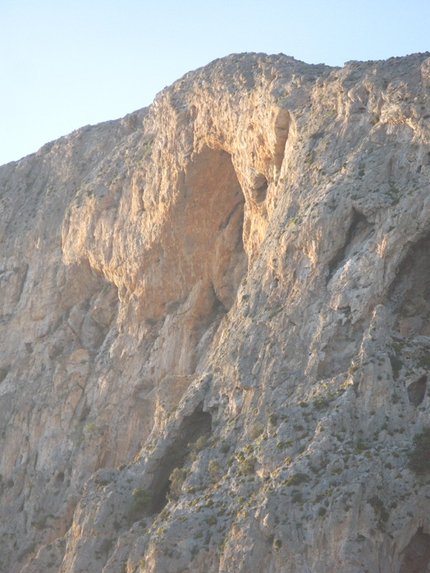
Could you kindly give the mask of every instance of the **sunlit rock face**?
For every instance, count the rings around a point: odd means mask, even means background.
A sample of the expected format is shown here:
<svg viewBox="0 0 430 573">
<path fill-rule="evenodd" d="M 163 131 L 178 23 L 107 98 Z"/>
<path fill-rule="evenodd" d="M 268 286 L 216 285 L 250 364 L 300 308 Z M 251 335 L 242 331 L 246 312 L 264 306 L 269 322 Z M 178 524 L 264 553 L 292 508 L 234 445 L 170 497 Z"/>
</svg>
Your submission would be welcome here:
<svg viewBox="0 0 430 573">
<path fill-rule="evenodd" d="M 151 106 L 117 121 L 84 128 L 43 147 L 38 153 L 0 168 L 0 573 L 269 573 L 426 573 L 430 563 L 430 417 L 429 411 L 430 326 L 430 53 L 378 62 L 349 62 L 342 68 L 308 65 L 283 55 L 241 54 L 215 61 L 162 91 Z"/>
</svg>

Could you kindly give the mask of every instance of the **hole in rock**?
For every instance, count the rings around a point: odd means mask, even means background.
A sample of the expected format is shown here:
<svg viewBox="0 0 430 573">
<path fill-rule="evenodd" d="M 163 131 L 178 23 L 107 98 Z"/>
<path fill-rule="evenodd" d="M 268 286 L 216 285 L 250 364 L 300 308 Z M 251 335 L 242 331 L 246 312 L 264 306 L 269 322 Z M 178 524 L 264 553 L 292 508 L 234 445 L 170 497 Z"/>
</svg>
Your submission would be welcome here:
<svg viewBox="0 0 430 573">
<path fill-rule="evenodd" d="M 233 166 L 230 154 L 220 149 L 204 148 L 187 168 L 183 184 L 184 199 L 177 206 L 174 216 L 180 232 L 181 247 L 179 253 L 184 260 L 181 264 L 181 272 L 187 274 L 187 281 L 189 285 L 198 281 L 209 290 L 213 289 L 214 296 L 228 311 L 233 304 L 240 283 L 247 270 L 247 257 L 243 244 L 244 196 Z M 205 314 L 206 305 L 202 305 L 202 314 Z M 208 314 L 213 314 L 213 309 L 209 308 Z"/>
<path fill-rule="evenodd" d="M 268 183 L 267 179 L 263 176 L 260 176 L 262 180 L 257 183 L 257 187 L 253 190 L 253 197 L 257 204 L 262 202 L 266 199 L 268 187 Z"/>
<path fill-rule="evenodd" d="M 395 328 L 402 336 L 423 335 L 430 336 L 430 259 L 429 255 L 430 243 L 430 235 L 426 235 L 411 248 L 398 268 L 397 274 L 388 293 L 388 300 L 397 317 Z"/>
<path fill-rule="evenodd" d="M 430 535 L 424 533 L 423 528 L 419 528 L 403 552 L 403 559 L 399 573 L 428 573 L 428 567 L 430 559 Z"/>
<path fill-rule="evenodd" d="M 248 269 L 248 260 L 243 241 L 244 213 L 245 198 L 234 168 L 230 154 L 222 150 L 204 147 L 193 159 L 179 178 L 179 187 L 174 202 L 168 208 L 163 238 L 161 263 L 148 270 L 141 318 L 147 323 L 158 321 L 163 325 L 162 318 L 169 313 L 168 329 L 175 320 L 179 329 L 183 327 L 183 334 L 172 340 L 170 349 L 171 363 L 165 367 L 189 373 L 194 371 L 222 317 L 233 306 L 239 286 Z"/>
<path fill-rule="evenodd" d="M 365 216 L 354 208 L 353 211 L 350 224 L 343 247 L 341 247 L 333 258 L 329 263 L 329 274 L 327 279 L 327 283 L 342 265 L 345 260 L 353 256 L 358 248 L 363 242 L 373 231 L 373 226 L 369 224 Z"/>
<path fill-rule="evenodd" d="M 158 467 L 155 473 L 151 487 L 152 497 L 151 514 L 159 513 L 168 502 L 167 496 L 169 492 L 171 483 L 169 478 L 175 468 L 182 468 L 190 452 L 192 447 L 200 437 L 210 434 L 211 430 L 212 419 L 210 414 L 202 411 L 201 407 L 189 416 L 185 417 L 182 423 L 177 437 L 167 450 Z"/>
<path fill-rule="evenodd" d="M 418 407 L 423 401 L 425 396 L 427 385 L 427 377 L 428 376 L 424 375 L 416 381 L 412 383 L 408 386 L 407 391 L 410 403 L 415 407 Z"/>
<path fill-rule="evenodd" d="M 212 283 L 206 290 L 204 294 L 205 303 L 204 307 L 197 317 L 194 326 L 194 334 L 197 341 L 202 339 L 203 335 L 216 320 L 220 320 L 229 310 L 218 297 Z"/>
</svg>

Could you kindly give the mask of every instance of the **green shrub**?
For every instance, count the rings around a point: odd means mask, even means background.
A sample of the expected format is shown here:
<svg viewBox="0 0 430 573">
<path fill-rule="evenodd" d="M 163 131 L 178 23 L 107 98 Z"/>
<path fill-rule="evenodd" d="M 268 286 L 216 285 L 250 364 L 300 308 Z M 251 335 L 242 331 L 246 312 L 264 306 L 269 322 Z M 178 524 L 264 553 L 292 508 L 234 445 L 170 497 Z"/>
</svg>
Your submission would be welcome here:
<svg viewBox="0 0 430 573">
<path fill-rule="evenodd" d="M 291 439 L 290 439 L 283 441 L 279 440 L 276 444 L 277 448 L 282 449 L 287 448 L 293 445 L 294 443 L 295 442 Z"/>
<path fill-rule="evenodd" d="M 264 431 L 264 426 L 260 423 L 256 423 L 251 426 L 249 433 L 251 439 L 255 439 L 259 437 Z"/>
<path fill-rule="evenodd" d="M 430 352 L 422 357 L 418 363 L 418 367 L 422 367 L 428 370 L 430 369 Z"/>
<path fill-rule="evenodd" d="M 169 478 L 171 483 L 169 491 L 167 497 L 169 501 L 174 501 L 178 500 L 182 492 L 182 487 L 185 480 L 189 472 L 188 468 L 175 468 L 171 474 Z"/>
<path fill-rule="evenodd" d="M 329 403 L 329 401 L 327 398 L 323 397 L 319 398 L 318 398 L 313 401 L 313 406 L 316 410 L 320 410 L 325 408 L 328 407 Z"/>
<path fill-rule="evenodd" d="M 190 461 L 193 462 L 197 459 L 198 453 L 208 445 L 210 434 L 206 434 L 198 438 L 194 444 L 187 444 L 190 448 L 190 452 L 189 457 L 190 457 Z"/>
<path fill-rule="evenodd" d="M 242 474 L 249 475 L 253 474 L 255 471 L 256 458 L 255 457 L 251 457 L 251 458 L 244 459 L 239 462 Z"/>
<path fill-rule="evenodd" d="M 414 448 L 408 455 L 409 460 L 408 465 L 409 469 L 415 473 L 421 475 L 430 472 L 430 426 L 423 429 L 420 433 L 415 435 L 413 439 Z"/>
<path fill-rule="evenodd" d="M 357 441 L 355 452 L 357 454 L 359 454 L 367 450 L 368 448 L 368 447 L 364 441 L 360 438 Z"/>
<path fill-rule="evenodd" d="M 95 484 L 97 488 L 106 486 L 107 485 L 112 481 L 108 479 L 101 479 L 95 478 L 94 483 Z"/>
<path fill-rule="evenodd" d="M 318 513 L 318 516 L 324 516 L 327 512 L 326 508 L 322 506 L 320 506 L 317 513 Z"/>
<path fill-rule="evenodd" d="M 282 541 L 278 538 L 273 540 L 273 547 L 276 549 L 280 549 L 282 546 Z"/>
<path fill-rule="evenodd" d="M 212 515 L 212 516 L 205 518 L 205 522 L 210 526 L 216 525 L 217 521 L 216 517 Z"/>
<path fill-rule="evenodd" d="M 97 429 L 96 425 L 93 423 L 89 423 L 85 426 L 84 430 L 84 434 L 86 435 L 89 434 L 94 433 Z"/>
<path fill-rule="evenodd" d="M 221 466 L 217 460 L 210 460 L 208 466 L 208 472 L 210 476 L 213 481 L 217 481 L 219 479 L 220 475 Z"/>
<path fill-rule="evenodd" d="M 152 493 L 144 488 L 135 488 L 132 493 L 133 498 L 132 503 L 130 509 L 132 516 L 142 512 L 150 510 L 152 499 Z"/>
<path fill-rule="evenodd" d="M 398 380 L 400 372 L 403 366 L 403 362 L 395 355 L 391 355 L 390 358 L 389 356 L 394 380 Z"/>
<path fill-rule="evenodd" d="M 389 515 L 388 511 L 386 510 L 382 500 L 378 496 L 374 496 L 367 501 L 372 507 L 375 513 L 378 518 L 378 525 L 379 529 L 384 530 L 384 524 L 388 521 Z"/>
<path fill-rule="evenodd" d="M 303 483 L 308 482 L 310 478 L 307 474 L 299 472 L 290 476 L 287 480 L 286 485 L 289 486 L 294 486 L 299 485 Z"/>
</svg>

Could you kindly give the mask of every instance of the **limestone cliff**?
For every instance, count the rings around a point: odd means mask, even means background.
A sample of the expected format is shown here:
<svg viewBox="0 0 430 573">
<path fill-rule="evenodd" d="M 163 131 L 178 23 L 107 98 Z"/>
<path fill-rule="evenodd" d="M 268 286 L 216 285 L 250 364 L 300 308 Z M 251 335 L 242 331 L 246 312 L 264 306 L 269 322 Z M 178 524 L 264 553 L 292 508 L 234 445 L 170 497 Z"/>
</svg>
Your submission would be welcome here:
<svg viewBox="0 0 430 573">
<path fill-rule="evenodd" d="M 283 55 L 244 54 L 230 56 L 189 74 L 159 94 L 152 105 L 121 120 L 82 129 L 43 147 L 38 153 L 0 168 L 0 569 L 1 573 L 250 573 L 425 573 L 430 559 L 429 401 L 430 319 L 430 57 L 428 53 L 380 62 L 349 62 L 342 68 L 308 65 Z"/>
</svg>

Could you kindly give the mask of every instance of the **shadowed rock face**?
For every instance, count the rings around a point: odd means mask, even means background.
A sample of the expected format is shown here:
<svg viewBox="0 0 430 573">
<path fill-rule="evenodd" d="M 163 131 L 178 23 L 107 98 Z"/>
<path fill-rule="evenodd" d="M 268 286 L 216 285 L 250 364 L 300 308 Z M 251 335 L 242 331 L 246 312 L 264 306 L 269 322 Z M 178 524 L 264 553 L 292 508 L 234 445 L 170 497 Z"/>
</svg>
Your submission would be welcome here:
<svg viewBox="0 0 430 573">
<path fill-rule="evenodd" d="M 405 549 L 402 564 L 400 569 L 400 573 L 426 573 L 428 570 L 428 566 L 430 559 L 430 535 L 425 534 L 420 527 Z"/>
<path fill-rule="evenodd" d="M 0 170 L 0 573 L 177 573 L 187 571 L 195 573 L 306 573 L 425 572 L 429 563 L 430 495 L 425 430 L 430 424 L 428 386 L 430 364 L 429 249 L 430 223 L 430 53 L 378 62 L 350 62 L 342 68 L 308 65 L 283 55 L 241 54 L 215 61 L 162 91 L 151 106 L 117 121 L 83 128 Z"/>
</svg>

